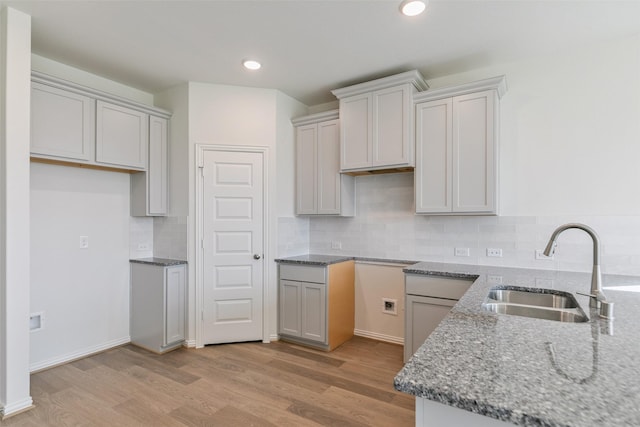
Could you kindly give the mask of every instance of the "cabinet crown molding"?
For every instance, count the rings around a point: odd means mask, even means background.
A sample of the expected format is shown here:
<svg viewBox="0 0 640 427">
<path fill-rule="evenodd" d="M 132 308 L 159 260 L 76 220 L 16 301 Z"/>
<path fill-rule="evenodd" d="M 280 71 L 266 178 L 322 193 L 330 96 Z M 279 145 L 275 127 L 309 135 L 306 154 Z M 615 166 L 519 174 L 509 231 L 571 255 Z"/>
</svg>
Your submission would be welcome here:
<svg viewBox="0 0 640 427">
<path fill-rule="evenodd" d="M 95 89 L 91 88 L 66 80 L 37 71 L 31 70 L 31 81 L 47 85 L 72 92 L 82 95 L 88 96 L 95 99 L 105 101 L 125 107 L 131 108 L 146 113 L 168 119 L 171 118 L 172 113 L 166 110 L 140 103 Z"/>
<path fill-rule="evenodd" d="M 421 73 L 416 70 L 409 71 L 366 82 L 361 83 L 342 88 L 336 89 L 330 92 L 339 99 L 372 91 L 384 89 L 405 84 L 412 84 L 413 86 L 418 92 L 427 90 L 429 87 Z"/>
<path fill-rule="evenodd" d="M 299 126 L 337 119 L 339 118 L 339 109 L 331 110 L 294 118 L 291 121 L 294 126 Z"/>
<path fill-rule="evenodd" d="M 453 86 L 449 86 L 430 90 L 414 95 L 413 99 L 414 103 L 418 103 L 467 94 L 487 90 L 496 90 L 499 99 L 507 92 L 506 75 L 502 75 L 491 78 L 476 81 Z"/>
</svg>

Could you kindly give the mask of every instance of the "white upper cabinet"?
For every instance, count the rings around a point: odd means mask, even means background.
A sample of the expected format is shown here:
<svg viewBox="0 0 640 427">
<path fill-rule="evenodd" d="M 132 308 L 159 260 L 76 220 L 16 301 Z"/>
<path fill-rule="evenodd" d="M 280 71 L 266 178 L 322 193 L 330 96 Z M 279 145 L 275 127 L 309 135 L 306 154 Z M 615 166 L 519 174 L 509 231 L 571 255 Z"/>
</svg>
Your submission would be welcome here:
<svg viewBox="0 0 640 427">
<path fill-rule="evenodd" d="M 57 159 L 72 159 L 79 162 L 87 162 L 91 160 L 93 155 L 95 101 L 89 97 L 76 93 L 67 91 L 40 83 L 32 82 L 31 99 L 31 155 L 39 157 Z"/>
<path fill-rule="evenodd" d="M 354 177 L 340 174 L 340 123 L 337 118 L 338 114 L 336 110 L 293 119 L 292 123 L 296 126 L 296 215 L 332 215 L 353 216 L 355 212 L 355 186 Z"/>
<path fill-rule="evenodd" d="M 341 144 L 340 167 L 341 171 L 364 169 L 372 168 L 373 140 L 372 136 L 373 126 L 373 120 L 372 95 L 368 93 L 345 98 L 340 101 L 340 116 L 343 123 L 341 135 L 341 140 L 349 142 Z"/>
<path fill-rule="evenodd" d="M 149 161 L 155 166 L 151 174 L 154 183 L 166 179 L 166 170 L 167 120 L 172 116 L 169 112 L 155 107 L 139 103 L 38 72 L 32 70 L 31 111 L 31 143 L 30 152 L 32 161 L 81 164 L 85 167 L 129 172 L 146 171 L 149 165 L 147 155 L 156 156 Z M 166 204 L 166 197 L 155 197 L 153 204 Z M 151 117 L 156 118 L 151 120 L 151 140 L 149 133 Z M 161 209 L 154 206 L 152 210 Z M 164 144 L 164 148 L 157 147 Z"/>
<path fill-rule="evenodd" d="M 458 86 L 429 91 L 416 96 L 416 167 L 415 171 L 416 195 L 416 212 L 434 214 L 497 214 L 498 200 L 498 147 L 499 99 L 506 91 L 506 80 L 503 76 Z"/>
<path fill-rule="evenodd" d="M 426 90 L 428 86 L 419 72 L 415 70 L 331 91 L 340 100 L 341 140 L 340 172 L 351 172 L 355 173 L 373 170 L 413 168 L 414 164 L 413 111 L 413 94 L 419 91 Z"/>
<path fill-rule="evenodd" d="M 131 216 L 162 216 L 167 214 L 168 208 L 168 129 L 168 120 L 161 117 L 149 116 L 148 166 L 147 171 L 131 174 Z"/>
<path fill-rule="evenodd" d="M 96 104 L 96 162 L 125 167 L 133 169 L 146 169 L 148 134 L 148 115 L 144 112 L 98 100 Z"/>
</svg>

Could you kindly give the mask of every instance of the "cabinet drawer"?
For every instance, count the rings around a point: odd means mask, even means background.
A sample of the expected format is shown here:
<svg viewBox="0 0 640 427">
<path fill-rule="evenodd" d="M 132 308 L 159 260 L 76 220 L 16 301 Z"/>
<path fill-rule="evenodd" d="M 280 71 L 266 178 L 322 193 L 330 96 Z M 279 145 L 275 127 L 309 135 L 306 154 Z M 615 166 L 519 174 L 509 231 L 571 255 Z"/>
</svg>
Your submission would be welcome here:
<svg viewBox="0 0 640 427">
<path fill-rule="evenodd" d="M 290 280 L 306 282 L 325 283 L 325 276 L 326 268 L 323 266 L 303 266 L 282 264 L 280 267 L 280 278 Z"/>
<path fill-rule="evenodd" d="M 459 300 L 462 296 L 469 288 L 474 280 L 430 276 L 422 275 L 413 275 L 407 274 L 405 277 L 405 284 L 406 294 L 411 295 L 416 295 L 457 300 Z"/>
</svg>

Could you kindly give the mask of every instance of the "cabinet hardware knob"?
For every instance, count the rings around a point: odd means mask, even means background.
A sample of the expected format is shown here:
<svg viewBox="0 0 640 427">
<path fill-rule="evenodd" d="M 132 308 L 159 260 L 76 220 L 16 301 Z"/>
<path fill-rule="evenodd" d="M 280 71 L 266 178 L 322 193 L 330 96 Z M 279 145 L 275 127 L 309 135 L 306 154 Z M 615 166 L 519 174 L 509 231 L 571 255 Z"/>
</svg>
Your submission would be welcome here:
<svg viewBox="0 0 640 427">
<path fill-rule="evenodd" d="M 257 260 L 261 259 L 261 255 L 259 254 L 254 254 L 253 257 L 256 261 Z"/>
</svg>

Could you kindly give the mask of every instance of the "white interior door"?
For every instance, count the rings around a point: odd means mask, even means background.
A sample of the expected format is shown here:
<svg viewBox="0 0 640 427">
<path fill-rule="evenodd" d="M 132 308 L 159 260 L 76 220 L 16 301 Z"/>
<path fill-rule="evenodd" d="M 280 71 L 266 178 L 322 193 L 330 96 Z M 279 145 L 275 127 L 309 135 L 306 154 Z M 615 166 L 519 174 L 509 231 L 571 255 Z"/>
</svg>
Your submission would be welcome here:
<svg viewBox="0 0 640 427">
<path fill-rule="evenodd" d="M 264 154 L 260 152 L 222 151 L 208 151 L 203 152 L 203 192 L 202 197 L 203 219 L 202 223 L 203 283 L 203 344 L 261 340 L 263 328 L 263 210 Z"/>
</svg>

